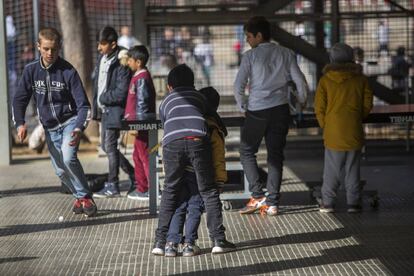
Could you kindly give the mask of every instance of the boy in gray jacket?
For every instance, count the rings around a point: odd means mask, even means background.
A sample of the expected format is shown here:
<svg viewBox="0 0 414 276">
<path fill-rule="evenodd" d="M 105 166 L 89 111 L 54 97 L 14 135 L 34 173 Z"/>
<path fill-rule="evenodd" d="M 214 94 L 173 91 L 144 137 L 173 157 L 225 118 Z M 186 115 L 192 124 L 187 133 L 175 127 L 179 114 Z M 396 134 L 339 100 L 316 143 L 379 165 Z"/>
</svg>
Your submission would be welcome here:
<svg viewBox="0 0 414 276">
<path fill-rule="evenodd" d="M 246 116 L 244 127 L 241 134 L 240 157 L 242 165 L 249 183 L 252 196 L 246 207 L 241 210 L 240 214 L 252 214 L 261 208 L 261 213 L 269 215 L 277 215 L 279 202 L 283 163 L 284 157 L 283 152 L 286 142 L 290 118 L 288 99 L 288 82 L 292 80 L 296 85 L 298 93 L 297 98 L 301 105 L 305 106 L 307 91 L 307 84 L 303 74 L 298 67 L 293 51 L 270 42 L 270 23 L 263 17 L 257 16 L 249 19 L 244 28 L 247 41 L 252 48 L 244 54 L 241 63 L 234 85 L 234 91 L 237 104 L 239 108 Z M 265 185 L 260 180 L 256 155 L 256 154 L 264 136 L 268 155 L 267 159 L 268 167 L 267 189 L 268 193 L 267 199 L 263 190 Z M 249 96 L 245 98 L 245 88 L 249 85 Z"/>
</svg>

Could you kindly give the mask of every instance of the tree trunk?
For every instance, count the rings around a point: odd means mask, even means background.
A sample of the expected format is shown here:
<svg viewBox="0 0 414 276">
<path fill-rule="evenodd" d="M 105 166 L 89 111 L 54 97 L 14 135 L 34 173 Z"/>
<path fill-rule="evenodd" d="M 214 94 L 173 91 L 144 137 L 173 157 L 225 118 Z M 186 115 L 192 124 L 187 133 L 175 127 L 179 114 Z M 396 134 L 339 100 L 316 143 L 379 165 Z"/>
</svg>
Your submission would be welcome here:
<svg viewBox="0 0 414 276">
<path fill-rule="evenodd" d="M 92 84 L 91 77 L 92 69 L 91 49 L 89 41 L 88 27 L 83 0 L 73 0 L 69 1 L 65 0 L 56 0 L 57 8 L 61 26 L 63 38 L 63 43 L 64 57 L 75 67 L 79 74 L 90 102 L 92 105 Z M 84 133 L 90 138 L 99 136 L 98 127 L 97 123 L 92 121 Z"/>
</svg>

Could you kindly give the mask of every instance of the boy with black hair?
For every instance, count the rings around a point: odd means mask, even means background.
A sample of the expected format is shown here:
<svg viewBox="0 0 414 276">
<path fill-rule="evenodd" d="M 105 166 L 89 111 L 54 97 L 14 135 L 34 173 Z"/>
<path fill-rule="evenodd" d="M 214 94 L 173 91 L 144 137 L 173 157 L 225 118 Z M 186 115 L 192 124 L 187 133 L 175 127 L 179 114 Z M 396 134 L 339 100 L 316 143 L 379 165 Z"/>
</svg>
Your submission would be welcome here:
<svg viewBox="0 0 414 276">
<path fill-rule="evenodd" d="M 77 157 L 77 153 L 82 133 L 90 119 L 90 106 L 79 75 L 73 66 L 59 56 L 59 52 L 61 45 L 61 35 L 55 28 L 44 28 L 39 33 L 37 46 L 40 53 L 40 58 L 26 65 L 13 100 L 13 119 L 17 128 L 17 134 L 20 141 L 25 140 L 27 133 L 27 127 L 25 123 L 25 113 L 31 97 L 34 95 L 40 121 L 44 128 L 47 143 L 52 163 L 57 175 L 73 194 L 76 199 L 73 205 L 73 213 L 78 214 L 84 214 L 88 216 L 96 215 L 97 209 L 87 182 L 82 166 Z"/>
<path fill-rule="evenodd" d="M 100 56 L 94 72 L 93 107 L 93 119 L 101 121 L 101 147 L 107 155 L 109 166 L 108 179 L 104 187 L 93 196 L 100 198 L 115 197 L 120 196 L 119 185 L 119 166 L 128 174 L 131 184 L 131 188 L 135 186 L 134 168 L 125 157 L 118 149 L 118 140 L 120 136 L 121 120 L 123 119 L 131 73 L 126 64 L 121 64 L 121 58 L 126 50 L 119 47 L 117 44 L 118 35 L 114 28 L 106 26 L 97 33 L 98 49 Z"/>
<path fill-rule="evenodd" d="M 198 236 L 197 232 L 201 220 L 201 216 L 204 208 L 203 202 L 197 187 L 197 180 L 195 172 L 190 164 L 185 169 L 183 180 L 183 189 L 181 189 L 179 196 L 179 204 L 171 221 L 167 237 L 167 242 L 165 250 L 165 256 L 173 257 L 177 256 L 178 244 L 184 242 L 182 253 L 184 257 L 190 257 L 199 254 L 200 250 L 196 243 Z M 206 87 L 198 91 L 205 96 L 211 109 L 211 114 L 206 114 L 206 121 L 208 125 L 208 133 L 211 143 L 212 155 L 215 178 L 215 183 L 222 186 L 227 180 L 227 175 L 225 159 L 225 146 L 224 139 L 227 134 L 226 128 L 217 112 L 220 100 L 220 94 L 212 87 Z M 185 235 L 183 238 L 183 230 L 185 222 Z"/>
<path fill-rule="evenodd" d="M 225 240 L 225 228 L 223 224 L 221 205 L 218 188 L 215 182 L 210 142 L 207 135 L 208 129 L 204 115 L 208 114 L 209 110 L 206 98 L 200 93 L 194 89 L 194 74 L 187 65 L 183 64 L 172 69 L 168 75 L 168 93 L 160 105 L 160 118 L 164 127 L 164 135 L 162 140 L 163 150 L 163 160 L 165 176 L 165 182 L 160 207 L 158 225 L 156 232 L 155 245 L 152 251 L 153 255 L 165 255 L 166 237 L 171 219 L 177 206 L 179 192 L 182 188 L 184 174 L 187 164 L 192 166 L 196 175 L 198 188 L 203 199 L 207 215 L 207 224 L 213 244 L 212 254 L 222 253 L 234 249 L 235 245 Z"/>
<path fill-rule="evenodd" d="M 146 66 L 149 56 L 147 48 L 142 45 L 131 47 L 128 53 L 128 66 L 134 74 L 130 82 L 124 118 L 128 120 L 146 119 L 151 114 L 155 114 L 155 110 L 156 106 L 155 101 L 155 90 L 151 76 Z M 133 158 L 135 167 L 135 173 L 136 187 L 127 194 L 128 198 L 138 200 L 148 200 L 149 198 L 148 192 L 149 184 L 149 167 L 148 144 L 148 131 L 142 131 L 137 132 L 134 144 Z"/>
<path fill-rule="evenodd" d="M 307 83 L 297 64 L 294 52 L 288 49 L 270 42 L 270 24 L 263 16 L 256 16 L 249 19 L 244 28 L 246 39 L 252 49 L 244 54 L 234 85 L 235 98 L 239 108 L 246 116 L 241 135 L 240 156 L 242 166 L 248 180 L 252 196 L 246 206 L 239 213 L 244 214 L 252 214 L 261 208 L 261 213 L 273 216 L 278 214 L 284 155 L 284 149 L 290 121 L 290 115 L 288 101 L 288 95 L 289 91 L 288 84 L 292 79 L 295 84 L 298 92 L 297 99 L 302 106 L 306 104 Z M 266 198 L 264 189 L 265 183 L 262 183 L 257 163 L 256 154 L 264 136 L 267 152 L 268 176 L 266 184 L 268 195 Z M 245 91 L 246 87 L 249 87 L 249 95 L 246 100 Z"/>
</svg>

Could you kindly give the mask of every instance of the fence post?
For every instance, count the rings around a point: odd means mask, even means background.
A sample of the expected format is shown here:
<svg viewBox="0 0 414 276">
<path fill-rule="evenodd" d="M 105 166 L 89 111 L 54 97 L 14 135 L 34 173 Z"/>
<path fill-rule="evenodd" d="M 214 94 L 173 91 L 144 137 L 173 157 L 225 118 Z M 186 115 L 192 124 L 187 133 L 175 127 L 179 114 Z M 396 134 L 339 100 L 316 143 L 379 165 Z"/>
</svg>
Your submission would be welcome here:
<svg viewBox="0 0 414 276">
<path fill-rule="evenodd" d="M 9 108 L 10 98 L 9 100 L 8 78 L 8 74 L 6 46 L 7 42 L 6 37 L 5 18 L 4 9 L 4 1 L 0 1 L 0 14 L 1 18 L 0 23 L 0 81 L 0 91 L 3 91 L 0 94 L 0 125 L 5 126 L 2 130 L 0 136 L 0 165 L 10 165 L 11 161 L 11 141 Z"/>
</svg>

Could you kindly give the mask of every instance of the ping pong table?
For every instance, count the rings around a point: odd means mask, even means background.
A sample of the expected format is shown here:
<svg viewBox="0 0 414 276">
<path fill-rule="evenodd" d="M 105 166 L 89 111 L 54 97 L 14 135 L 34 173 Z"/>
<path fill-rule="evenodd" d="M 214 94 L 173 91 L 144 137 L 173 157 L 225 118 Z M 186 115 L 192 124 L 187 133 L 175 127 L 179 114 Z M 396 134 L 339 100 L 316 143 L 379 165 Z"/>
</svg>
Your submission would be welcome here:
<svg viewBox="0 0 414 276">
<path fill-rule="evenodd" d="M 393 105 L 375 106 L 369 115 L 364 121 L 364 123 L 382 123 L 397 124 L 410 123 L 414 122 L 414 104 L 406 105 Z M 123 121 L 122 130 L 134 130 L 139 131 L 146 130 L 149 134 L 149 149 L 158 145 L 158 131 L 162 129 L 162 124 L 155 114 L 151 114 L 145 118 L 134 120 L 127 120 Z M 149 198 L 149 213 L 153 215 L 157 214 L 157 205 L 159 181 L 157 175 L 157 151 L 150 153 L 149 161 L 150 165 L 149 170 L 150 177 Z M 319 127 L 314 113 L 304 113 L 299 116 L 295 114 L 292 117 L 291 128 L 304 128 Z M 243 114 L 239 112 L 221 112 L 220 114 L 226 127 L 242 127 L 244 120 Z M 221 195 L 221 200 L 226 201 L 234 199 L 240 199 L 249 198 L 250 195 L 247 181 L 244 177 L 244 189 L 243 193 L 225 193 Z M 240 166 L 234 165 L 227 168 L 240 168 Z"/>
</svg>

